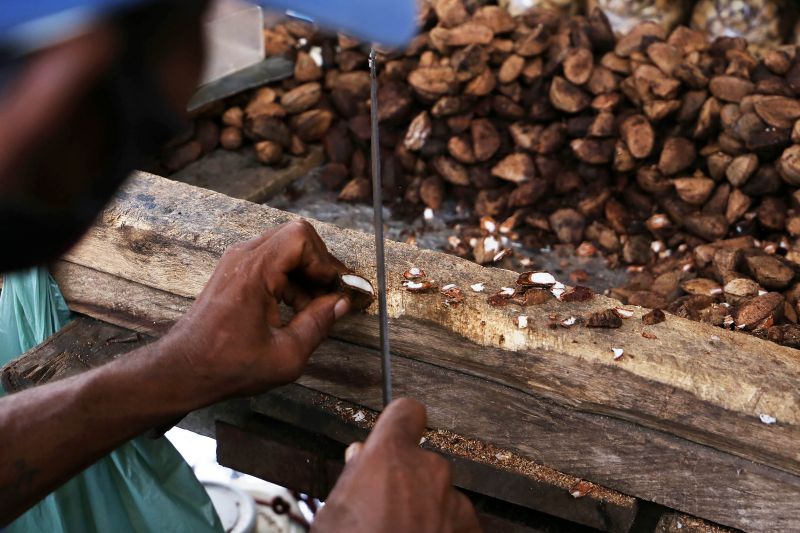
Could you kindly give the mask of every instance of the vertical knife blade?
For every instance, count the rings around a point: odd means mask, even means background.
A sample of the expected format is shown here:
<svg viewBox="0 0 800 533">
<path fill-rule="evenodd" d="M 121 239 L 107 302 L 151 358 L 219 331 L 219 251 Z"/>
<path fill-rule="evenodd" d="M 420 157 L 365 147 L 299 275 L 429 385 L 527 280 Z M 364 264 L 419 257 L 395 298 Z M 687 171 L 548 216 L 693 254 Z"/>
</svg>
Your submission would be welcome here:
<svg viewBox="0 0 800 533">
<path fill-rule="evenodd" d="M 376 66 L 376 50 L 370 49 L 369 62 L 371 82 L 371 150 L 374 224 L 379 313 L 379 331 L 380 335 L 383 403 L 384 407 L 392 401 L 392 375 L 388 325 L 384 244 L 384 227 L 383 218 L 381 170 L 379 132 Z"/>
</svg>

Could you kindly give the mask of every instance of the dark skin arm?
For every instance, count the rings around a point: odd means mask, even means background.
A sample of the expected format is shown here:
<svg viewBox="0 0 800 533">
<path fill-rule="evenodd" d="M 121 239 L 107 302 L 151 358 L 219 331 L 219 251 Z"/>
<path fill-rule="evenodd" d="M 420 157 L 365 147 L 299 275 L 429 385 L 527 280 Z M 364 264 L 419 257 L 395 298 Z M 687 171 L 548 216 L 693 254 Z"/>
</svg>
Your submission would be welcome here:
<svg viewBox="0 0 800 533">
<path fill-rule="evenodd" d="M 257 239 L 232 247 L 223 257 L 210 281 L 186 316 L 164 338 L 117 361 L 75 377 L 0 399 L 0 524 L 5 525 L 59 485 L 125 441 L 188 412 L 231 396 L 257 393 L 297 379 L 312 352 L 325 337 L 336 319 L 348 312 L 348 301 L 329 290 L 343 266 L 327 252 L 325 245 L 307 222 L 294 222 L 269 231 Z M 287 325 L 281 325 L 279 302 L 285 302 L 298 312 Z"/>
<path fill-rule="evenodd" d="M 119 360 L 76 377 L 0 399 L 0 528 L 61 484 L 122 443 L 151 428 L 161 426 L 190 411 L 232 396 L 257 393 L 298 378 L 314 348 L 321 342 L 336 319 L 347 312 L 348 302 L 328 291 L 342 265 L 331 256 L 310 225 L 300 223 L 278 228 L 228 251 L 194 306 L 166 337 Z M 38 54 L 17 81 L 0 95 L 0 197 L 34 193 L 55 207 L 69 201 L 103 162 L 112 141 L 104 133 L 108 116 L 91 96 L 91 85 L 113 66 L 120 43 L 112 25 L 103 25 Z M 364 454 L 348 466 L 315 527 L 320 531 L 339 531 L 358 524 L 354 531 L 380 531 L 430 524 L 444 531 L 474 531 L 474 512 L 466 499 L 451 488 L 449 463 L 416 446 L 424 426 L 424 410 L 417 404 L 401 403 L 401 408 L 390 409 L 363 448 Z M 185 1 L 186 10 L 150 41 L 147 55 L 142 58 L 160 81 L 166 98 L 180 109 L 194 90 L 200 66 L 200 2 Z M 287 326 L 280 324 L 278 302 L 286 303 L 299 312 Z M 367 519 L 351 522 L 355 511 L 369 508 Z M 396 487 L 403 498 L 393 498 L 386 487 Z"/>
</svg>

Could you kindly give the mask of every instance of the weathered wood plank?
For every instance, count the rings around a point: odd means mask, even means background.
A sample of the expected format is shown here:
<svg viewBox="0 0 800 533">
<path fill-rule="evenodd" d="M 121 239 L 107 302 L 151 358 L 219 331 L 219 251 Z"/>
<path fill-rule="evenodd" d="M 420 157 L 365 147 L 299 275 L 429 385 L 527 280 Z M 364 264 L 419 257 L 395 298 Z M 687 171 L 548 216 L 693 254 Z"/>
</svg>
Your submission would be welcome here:
<svg viewBox="0 0 800 533">
<path fill-rule="evenodd" d="M 170 179 L 219 192 L 228 196 L 258 203 L 264 202 L 283 191 L 291 182 L 305 175 L 324 162 L 323 153 L 321 146 L 311 146 L 307 154 L 300 157 L 287 156 L 287 164 L 279 168 L 265 166 L 256 159 L 252 149 L 245 149 L 234 151 L 219 149 L 213 152 L 172 175 Z"/>
<path fill-rule="evenodd" d="M 398 243 L 387 243 L 387 269 L 390 274 L 388 296 L 395 350 L 400 354 L 456 369 L 541 396 L 585 412 L 607 414 L 680 436 L 795 473 L 800 473 L 800 427 L 799 392 L 800 362 L 795 351 L 751 337 L 670 316 L 668 321 L 652 328 L 658 339 L 644 339 L 639 318 L 628 320 L 621 329 L 612 331 L 578 328 L 551 330 L 547 326 L 550 313 L 582 315 L 617 303 L 599 296 L 591 302 L 567 304 L 555 301 L 529 310 L 531 327 L 520 331 L 512 323 L 519 310 L 511 306 L 500 309 L 487 306 L 484 296 L 470 294 L 459 308 L 443 308 L 440 295 L 412 295 L 401 288 L 399 274 L 412 265 L 420 266 L 441 283 L 455 283 L 464 288 L 478 281 L 485 281 L 489 291 L 513 284 L 515 273 L 485 268 L 464 260 Z M 264 229 L 294 219 L 293 215 L 141 173 L 133 177 L 82 242 L 67 254 L 66 260 L 190 299 L 200 291 L 225 247 L 258 234 Z M 362 233 L 314 223 L 333 253 L 367 277 L 374 277 L 373 241 Z M 361 315 L 344 322 L 334 336 L 374 347 L 377 327 L 372 315 Z M 612 360 L 611 347 L 624 347 L 627 356 L 619 361 Z M 758 414 L 776 416 L 777 425 L 761 424 Z"/>
<path fill-rule="evenodd" d="M 21 390 L 39 384 L 66 378 L 105 364 L 116 357 L 151 341 L 153 339 L 116 326 L 85 318 L 79 318 L 71 322 L 38 346 L 2 367 L 0 372 L 3 388 L 9 392 Z"/>
<path fill-rule="evenodd" d="M 50 265 L 50 270 L 71 310 L 94 317 L 102 321 L 152 335 L 160 335 L 166 332 L 188 309 L 193 300 L 112 276 L 102 272 L 63 261 L 58 261 Z"/>
<path fill-rule="evenodd" d="M 573 499 L 568 492 L 579 479 L 527 461 L 505 459 L 501 461 L 495 456 L 502 451 L 483 449 L 481 456 L 464 452 L 464 438 L 449 432 L 429 431 L 426 446 L 448 457 L 454 463 L 454 482 L 460 487 L 518 505 L 548 513 L 574 522 L 614 532 L 628 531 L 636 515 L 636 499 L 594 485 L 590 494 L 583 498 Z M 71 376 L 109 361 L 151 341 L 151 337 L 84 317 L 79 317 L 41 345 L 28 352 L 2 369 L 3 385 L 12 391 Z M 261 397 L 261 409 L 278 406 L 278 413 L 283 421 L 313 432 L 326 435 L 338 427 L 339 442 L 346 443 L 367 437 L 367 424 L 356 425 L 340 415 L 314 406 L 323 395 L 308 396 L 305 387 L 290 386 Z M 329 351 L 347 354 L 354 350 L 372 354 L 369 350 L 333 340 Z M 241 405 L 237 405 L 233 414 L 225 410 L 215 413 L 225 420 L 243 423 Z M 345 412 L 349 407 L 328 395 L 327 406 L 336 405 Z M 214 421 L 205 417 L 200 431 L 207 434 Z M 195 421 L 188 420 L 180 426 L 190 428 Z M 368 421 L 374 421 L 375 415 L 370 412 Z M 242 470 L 259 476 L 258 471 Z M 196 413 L 187 418 L 195 418 L 203 413 Z M 282 482 L 281 477 L 271 481 Z"/>
<path fill-rule="evenodd" d="M 711 524 L 703 520 L 677 513 L 665 513 L 659 520 L 654 530 L 654 533 L 734 533 L 733 531 L 715 524 Z"/>
<path fill-rule="evenodd" d="M 800 509 L 800 481 L 797 477 L 656 431 L 612 418 L 574 411 L 535 395 L 399 356 L 394 358 L 397 393 L 419 398 L 428 406 L 431 427 L 449 430 L 465 437 L 487 442 L 522 458 L 652 501 L 734 527 L 753 530 L 799 530 L 793 518 Z M 334 408 L 339 404 L 324 401 L 325 396 L 374 410 L 380 409 L 381 399 L 378 356 L 376 351 L 329 339 L 312 358 L 308 373 L 299 382 L 303 385 L 275 391 L 254 401 L 254 408 L 271 416 L 324 434 L 344 443 L 360 437 L 353 421 L 349 426 L 341 423 L 341 413 Z M 84 287 L 88 294 L 104 294 L 111 303 L 133 289 L 136 284 L 110 275 L 92 272 L 93 285 Z M 144 307 L 133 312 L 141 317 L 165 306 L 147 307 L 146 298 L 137 298 Z M 141 291 L 152 290 L 157 300 L 164 294 L 145 287 Z M 73 267 L 72 275 L 80 276 L 81 267 Z M 288 403 L 295 406 L 290 410 L 280 408 Z M 155 322 L 166 321 L 163 317 L 153 316 Z M 88 295 L 76 294 L 80 300 Z"/>
<path fill-rule="evenodd" d="M 447 457 L 454 466 L 454 483 L 462 488 L 588 526 L 607 531 L 629 531 L 639 508 L 635 499 L 593 484 L 590 494 L 576 499 L 569 492 L 582 479 L 567 475 L 523 458 L 516 454 L 444 429 L 433 429 L 426 432 L 423 446 Z M 301 428 L 321 434 L 344 444 L 364 439 L 377 417 L 377 412 L 365 408 L 360 404 L 341 400 L 334 396 L 317 392 L 315 387 L 291 385 L 253 399 L 253 410 Z M 441 428 L 433 423 L 435 412 L 441 411 L 441 405 L 427 406 L 432 427 Z M 331 350 L 338 350 L 347 346 L 336 341 L 329 341 Z M 340 380 L 343 376 L 335 370 L 331 379 Z M 312 373 L 324 374 L 325 370 L 311 370 Z M 375 382 L 371 380 L 370 388 L 375 388 Z"/>
<path fill-rule="evenodd" d="M 464 437 L 484 440 L 511 454 L 617 490 L 729 526 L 752 531 L 800 531 L 800 525 L 795 518 L 800 511 L 800 479 L 784 472 L 743 460 L 707 447 L 610 417 L 577 412 L 541 398 L 489 382 L 402 357 L 394 357 L 395 394 L 419 398 L 428 407 L 429 426 L 454 432 Z M 337 341 L 331 340 L 324 344 L 312 358 L 309 368 L 299 382 L 303 387 L 376 411 L 381 408 L 380 361 L 376 351 L 364 352 L 351 348 L 347 354 L 335 348 Z M 253 409 L 280 419 L 280 414 L 274 408 L 272 395 L 254 400 Z M 340 416 L 349 413 L 352 425 L 354 410 L 339 412 L 335 403 L 331 405 L 319 400 L 313 404 Z M 335 439 L 341 429 L 316 423 L 317 430 Z"/>
<path fill-rule="evenodd" d="M 217 453 L 220 464 L 242 471 L 304 493 L 324 499 L 333 487 L 343 467 L 344 446 L 325 438 L 273 420 L 262 418 L 258 420 L 252 420 L 242 426 L 221 423 L 217 425 Z M 597 530 L 517 507 L 495 499 L 488 500 L 478 494 L 468 493 L 474 504 L 483 530 L 487 533 L 587 533 Z"/>
</svg>

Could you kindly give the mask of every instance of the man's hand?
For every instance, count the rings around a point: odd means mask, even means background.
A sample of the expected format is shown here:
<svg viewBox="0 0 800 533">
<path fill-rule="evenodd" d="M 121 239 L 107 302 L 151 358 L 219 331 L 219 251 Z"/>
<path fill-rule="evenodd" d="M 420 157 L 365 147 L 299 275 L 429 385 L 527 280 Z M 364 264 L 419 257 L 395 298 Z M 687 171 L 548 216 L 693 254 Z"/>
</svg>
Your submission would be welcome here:
<svg viewBox="0 0 800 533">
<path fill-rule="evenodd" d="M 345 267 L 329 253 L 323 241 L 307 221 L 295 221 L 267 231 L 259 237 L 232 247 L 226 251 L 211 278 L 193 306 L 161 342 L 165 351 L 178 354 L 177 365 L 186 363 L 197 386 L 207 384 L 222 397 L 240 394 L 250 394 L 293 381 L 299 377 L 313 351 L 327 335 L 335 321 L 348 312 L 350 302 L 335 290 L 336 280 Z M 296 314 L 288 324 L 282 325 L 279 308 L 281 301 L 293 308 Z"/>
<path fill-rule="evenodd" d="M 449 463 L 439 455 L 421 449 L 418 444 L 426 426 L 425 408 L 416 401 L 401 398 L 391 403 L 379 418 L 374 429 L 364 444 L 356 443 L 348 449 L 347 465 L 323 508 L 318 514 L 312 529 L 317 532 L 385 532 L 389 531 L 423 533 L 428 532 L 479 532 L 480 528 L 472 505 L 464 495 L 453 488 Z"/>
</svg>

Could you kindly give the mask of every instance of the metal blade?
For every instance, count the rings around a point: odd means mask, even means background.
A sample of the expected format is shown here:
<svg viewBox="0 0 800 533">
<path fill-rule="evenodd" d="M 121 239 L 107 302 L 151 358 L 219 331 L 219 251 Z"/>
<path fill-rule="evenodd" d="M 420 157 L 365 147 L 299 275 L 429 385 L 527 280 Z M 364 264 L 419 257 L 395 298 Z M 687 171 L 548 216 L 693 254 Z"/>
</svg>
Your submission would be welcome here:
<svg viewBox="0 0 800 533">
<path fill-rule="evenodd" d="M 375 50 L 371 49 L 369 59 L 371 82 L 371 149 L 374 222 L 378 292 L 379 316 L 379 328 L 381 345 L 382 381 L 383 402 L 384 408 L 392 399 L 392 378 L 386 295 L 385 260 L 384 249 L 384 234 L 381 171 L 377 95 L 376 54 Z"/>
</svg>

